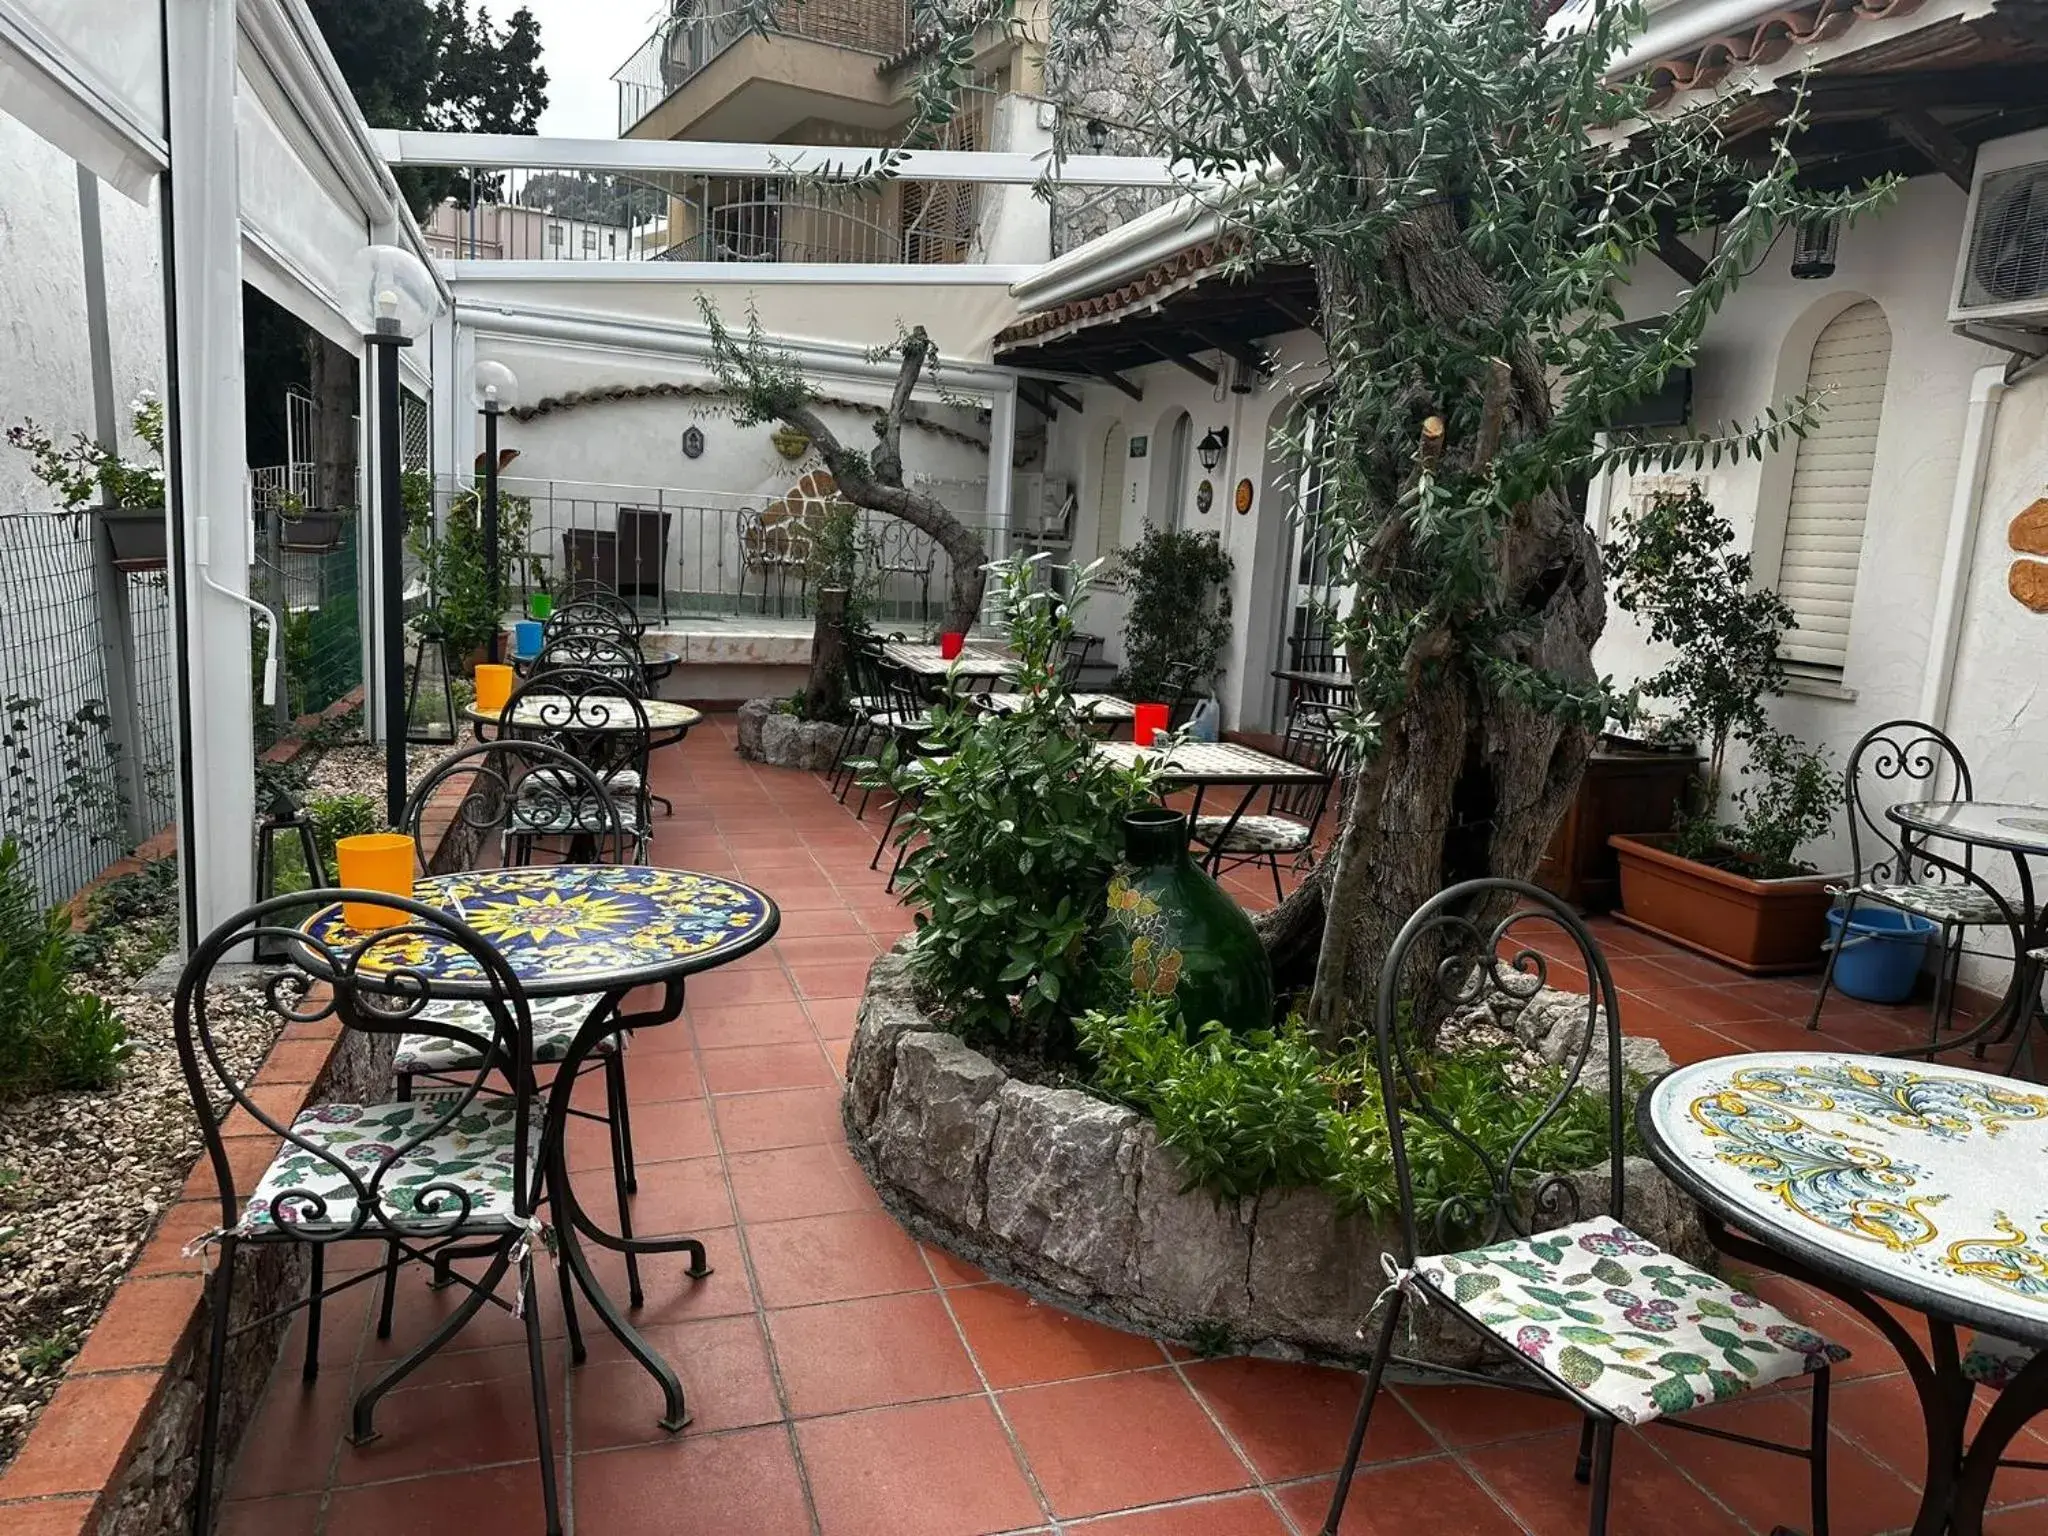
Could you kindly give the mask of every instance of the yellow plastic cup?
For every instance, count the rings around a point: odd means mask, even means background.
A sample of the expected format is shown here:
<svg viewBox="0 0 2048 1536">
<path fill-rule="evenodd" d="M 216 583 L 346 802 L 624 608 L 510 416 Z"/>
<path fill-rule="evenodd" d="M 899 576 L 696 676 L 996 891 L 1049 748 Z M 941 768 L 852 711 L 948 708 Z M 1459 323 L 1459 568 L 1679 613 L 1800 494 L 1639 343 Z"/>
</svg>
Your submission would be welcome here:
<svg viewBox="0 0 2048 1536">
<path fill-rule="evenodd" d="M 510 666 L 480 662 L 474 670 L 475 706 L 480 714 L 495 717 L 501 714 L 509 698 L 514 682 L 514 671 Z"/>
<path fill-rule="evenodd" d="M 343 887 L 380 891 L 410 897 L 414 890 L 415 844 L 413 837 L 397 833 L 373 833 L 340 838 L 336 845 L 339 880 Z M 407 913 L 377 904 L 350 901 L 343 904 L 344 922 L 357 931 L 371 931 L 408 921 Z"/>
</svg>

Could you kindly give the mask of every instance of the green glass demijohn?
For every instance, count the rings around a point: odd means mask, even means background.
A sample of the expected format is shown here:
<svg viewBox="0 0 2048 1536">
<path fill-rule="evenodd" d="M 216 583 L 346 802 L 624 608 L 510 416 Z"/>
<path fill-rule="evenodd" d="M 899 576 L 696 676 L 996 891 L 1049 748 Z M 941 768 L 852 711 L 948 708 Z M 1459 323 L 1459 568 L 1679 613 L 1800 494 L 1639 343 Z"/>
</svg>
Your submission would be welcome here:
<svg viewBox="0 0 2048 1536">
<path fill-rule="evenodd" d="M 1133 997 L 1171 998 L 1191 1032 L 1214 1019 L 1236 1033 L 1272 1027 L 1274 1003 L 1269 961 L 1248 915 L 1190 857 L 1188 816 L 1167 809 L 1148 809 L 1124 817 L 1125 861 L 1111 878 L 1104 929 L 1105 956 L 1110 969 L 1128 980 Z"/>
</svg>

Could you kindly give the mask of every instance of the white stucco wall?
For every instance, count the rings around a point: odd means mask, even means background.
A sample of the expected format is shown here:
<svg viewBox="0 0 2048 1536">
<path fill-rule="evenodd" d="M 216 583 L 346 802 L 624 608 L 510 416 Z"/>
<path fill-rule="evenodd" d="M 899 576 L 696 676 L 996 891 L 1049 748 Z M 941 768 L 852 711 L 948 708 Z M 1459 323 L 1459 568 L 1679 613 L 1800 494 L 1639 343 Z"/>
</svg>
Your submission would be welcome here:
<svg viewBox="0 0 2048 1536">
<path fill-rule="evenodd" d="M 1290 505 L 1271 488 L 1268 447 L 1275 426 L 1320 377 L 1321 344 L 1306 332 L 1267 341 L 1278 362 L 1271 378 L 1246 395 L 1208 384 L 1175 364 L 1164 363 L 1127 374 L 1145 396 L 1137 402 L 1105 382 L 1064 386 L 1084 399 L 1084 413 L 1061 408 L 1048 434 L 1047 472 L 1070 482 L 1077 494 L 1073 557 L 1078 563 L 1094 558 L 1099 548 L 1105 439 L 1117 429 L 1148 439 L 1145 458 L 1121 457 L 1111 469 L 1119 518 L 1113 541 L 1118 546 L 1134 543 L 1146 524 L 1166 521 L 1173 421 L 1184 410 L 1191 419 L 1182 526 L 1217 533 L 1233 563 L 1231 590 L 1233 632 L 1216 690 L 1225 728 L 1264 729 L 1271 723 L 1274 667 L 1282 665 L 1283 593 L 1292 587 L 1287 562 Z M 1081 624 L 1104 637 L 1108 659 L 1122 661 L 1125 602 L 1120 591 L 1099 589 Z M 1228 451 L 1215 470 L 1202 470 L 1192 448 L 1215 427 L 1229 429 Z M 1241 478 L 1254 486 L 1253 510 L 1240 516 L 1233 508 L 1233 490 Z M 1204 478 L 1213 484 L 1213 504 L 1206 514 L 1197 511 L 1196 492 Z"/>
</svg>

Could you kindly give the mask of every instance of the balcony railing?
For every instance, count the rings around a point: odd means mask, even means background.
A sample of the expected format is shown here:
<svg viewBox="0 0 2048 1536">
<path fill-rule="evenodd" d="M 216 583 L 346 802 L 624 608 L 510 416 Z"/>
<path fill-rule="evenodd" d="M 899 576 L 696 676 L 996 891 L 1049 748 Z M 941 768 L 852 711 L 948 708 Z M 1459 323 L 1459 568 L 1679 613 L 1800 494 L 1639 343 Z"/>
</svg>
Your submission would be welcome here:
<svg viewBox="0 0 2048 1536">
<path fill-rule="evenodd" d="M 781 262 L 786 263 L 958 263 L 981 259 L 980 221 L 994 189 L 965 182 L 894 180 L 875 186 L 838 185 L 808 177 L 728 177 L 656 172 L 641 176 L 546 168 L 471 171 L 469 199 L 440 204 L 425 224 L 428 248 L 443 259 L 496 260 Z"/>
<path fill-rule="evenodd" d="M 622 137 L 748 32 L 756 29 L 756 12 L 724 0 L 679 0 L 679 10 L 662 21 L 613 76 L 619 88 L 619 132 Z M 776 5 L 771 32 L 792 35 L 885 57 L 903 48 L 909 36 L 909 7 L 887 0 L 844 8 L 786 3 Z"/>
</svg>

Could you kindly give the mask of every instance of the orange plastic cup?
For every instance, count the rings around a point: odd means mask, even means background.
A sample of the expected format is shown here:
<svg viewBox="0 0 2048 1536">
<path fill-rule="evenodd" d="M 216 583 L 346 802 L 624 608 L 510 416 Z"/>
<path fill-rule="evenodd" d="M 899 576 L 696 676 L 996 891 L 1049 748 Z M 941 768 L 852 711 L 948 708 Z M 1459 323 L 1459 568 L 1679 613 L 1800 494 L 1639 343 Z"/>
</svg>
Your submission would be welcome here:
<svg viewBox="0 0 2048 1536">
<path fill-rule="evenodd" d="M 414 891 L 415 845 L 413 837 L 396 833 L 372 833 L 340 838 L 336 845 L 339 880 L 343 887 L 378 891 L 409 897 Z M 408 921 L 408 915 L 396 909 L 365 902 L 344 902 L 344 922 L 357 931 L 371 931 Z"/>
<path fill-rule="evenodd" d="M 475 706 L 480 714 L 495 717 L 501 714 L 509 698 L 514 682 L 514 671 L 510 666 L 480 662 L 474 670 Z"/>
<path fill-rule="evenodd" d="M 1137 703 L 1134 708 L 1133 741 L 1142 748 L 1156 745 L 1156 737 L 1170 728 L 1171 707 L 1163 703 Z"/>
</svg>

